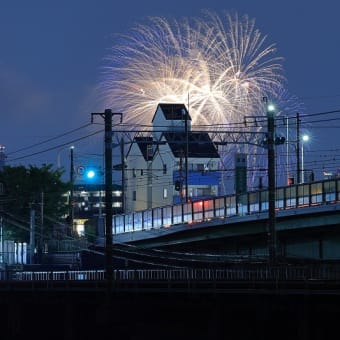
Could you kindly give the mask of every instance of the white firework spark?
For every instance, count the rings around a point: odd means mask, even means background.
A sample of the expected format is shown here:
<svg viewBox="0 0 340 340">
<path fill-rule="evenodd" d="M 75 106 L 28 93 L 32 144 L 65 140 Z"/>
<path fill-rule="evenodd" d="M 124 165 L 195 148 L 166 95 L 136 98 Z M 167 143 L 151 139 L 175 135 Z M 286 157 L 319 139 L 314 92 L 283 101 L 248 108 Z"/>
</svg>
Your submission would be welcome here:
<svg viewBox="0 0 340 340">
<path fill-rule="evenodd" d="M 266 39 L 255 26 L 255 21 L 246 15 L 240 18 L 237 13 L 231 14 L 225 13 L 220 17 L 216 13 L 205 11 L 203 18 L 198 18 L 169 21 L 159 17 L 150 17 L 148 23 L 137 25 L 126 35 L 122 36 L 119 44 L 113 46 L 111 52 L 107 57 L 103 72 L 103 79 L 100 84 L 100 93 L 107 108 L 111 107 L 124 113 L 124 121 L 128 123 L 150 123 L 158 103 L 162 102 L 173 103 L 184 103 L 189 106 L 193 124 L 228 123 L 254 112 L 259 113 L 259 107 L 263 106 L 262 96 L 273 96 L 282 85 L 284 78 L 282 74 L 281 58 L 275 56 L 276 49 L 274 45 L 265 46 Z"/>
<path fill-rule="evenodd" d="M 247 116 L 267 116 L 263 97 L 279 102 L 281 108 L 277 112 L 277 116 L 289 107 L 283 97 L 285 78 L 283 74 L 282 57 L 277 56 L 275 44 L 266 44 L 267 39 L 255 26 L 255 20 L 245 15 L 241 17 L 236 13 L 223 12 L 221 16 L 214 12 L 204 10 L 202 17 L 184 18 L 180 21 L 154 17 L 149 18 L 147 23 L 135 26 L 128 34 L 120 36 L 119 42 L 113 46 L 105 60 L 107 64 L 103 67 L 102 80 L 99 85 L 99 96 L 106 107 L 123 112 L 125 124 L 150 124 L 158 103 L 183 103 L 187 105 L 194 126 L 204 125 L 229 124 L 242 121 Z M 249 173 L 248 186 L 255 187 L 259 177 L 264 177 L 263 169 L 267 160 L 265 149 L 250 145 L 227 145 L 220 150 L 224 168 L 232 169 L 233 156 L 234 152 L 247 152 Z M 222 178 L 233 177 L 229 172 L 224 172 Z M 263 124 L 253 130 L 260 131 L 267 126 Z"/>
</svg>

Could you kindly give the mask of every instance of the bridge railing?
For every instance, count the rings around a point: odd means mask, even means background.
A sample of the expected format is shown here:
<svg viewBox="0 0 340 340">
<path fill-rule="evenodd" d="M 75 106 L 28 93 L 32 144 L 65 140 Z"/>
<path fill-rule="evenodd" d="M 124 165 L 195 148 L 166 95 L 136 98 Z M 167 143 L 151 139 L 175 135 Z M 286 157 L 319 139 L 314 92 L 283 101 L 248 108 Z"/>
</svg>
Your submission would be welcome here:
<svg viewBox="0 0 340 340">
<path fill-rule="evenodd" d="M 117 234 L 143 230 L 157 229 L 185 223 L 190 224 L 220 218 L 227 218 L 235 216 L 241 216 L 258 213 L 267 212 L 269 207 L 268 198 L 268 190 L 246 192 L 245 194 L 220 196 L 203 200 L 193 201 L 185 203 L 139 211 L 128 214 L 118 215 L 113 216 L 113 234 Z M 277 210 L 282 210 L 334 203 L 340 201 L 340 179 L 331 179 L 321 181 L 287 186 L 276 188 L 276 199 L 275 206 Z"/>
<path fill-rule="evenodd" d="M 205 268 L 161 269 L 147 269 L 113 270 L 113 279 L 116 281 L 298 281 L 311 280 L 334 281 L 340 282 L 340 264 L 336 265 L 283 265 L 279 266 L 259 265 L 252 266 L 242 265 L 233 266 L 229 268 L 217 269 Z M 40 272 L 28 271 L 16 272 L 13 276 L 4 275 L 0 276 L 2 280 L 25 281 L 96 281 L 105 280 L 105 270 L 88 270 L 86 271 L 68 271 Z"/>
</svg>

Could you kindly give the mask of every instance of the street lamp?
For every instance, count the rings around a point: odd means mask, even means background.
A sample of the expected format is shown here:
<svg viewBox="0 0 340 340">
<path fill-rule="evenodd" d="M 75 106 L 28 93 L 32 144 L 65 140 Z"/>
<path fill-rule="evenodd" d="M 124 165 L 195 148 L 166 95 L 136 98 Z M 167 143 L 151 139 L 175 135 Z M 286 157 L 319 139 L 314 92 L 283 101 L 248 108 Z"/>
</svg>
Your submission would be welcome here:
<svg viewBox="0 0 340 340">
<path fill-rule="evenodd" d="M 304 143 L 309 141 L 309 137 L 308 135 L 304 135 L 302 136 L 301 151 L 301 165 L 302 181 L 300 182 L 304 183 L 305 176 L 304 171 L 305 171 L 304 168 Z"/>
</svg>

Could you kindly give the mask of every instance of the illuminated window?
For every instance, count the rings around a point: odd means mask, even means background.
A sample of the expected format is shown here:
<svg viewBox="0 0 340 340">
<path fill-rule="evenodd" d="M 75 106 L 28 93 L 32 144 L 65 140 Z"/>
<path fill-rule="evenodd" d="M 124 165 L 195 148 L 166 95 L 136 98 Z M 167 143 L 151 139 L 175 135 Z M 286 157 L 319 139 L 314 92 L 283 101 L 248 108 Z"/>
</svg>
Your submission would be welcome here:
<svg viewBox="0 0 340 340">
<path fill-rule="evenodd" d="M 164 199 L 168 197 L 168 193 L 167 188 L 163 188 L 163 197 Z"/>
</svg>

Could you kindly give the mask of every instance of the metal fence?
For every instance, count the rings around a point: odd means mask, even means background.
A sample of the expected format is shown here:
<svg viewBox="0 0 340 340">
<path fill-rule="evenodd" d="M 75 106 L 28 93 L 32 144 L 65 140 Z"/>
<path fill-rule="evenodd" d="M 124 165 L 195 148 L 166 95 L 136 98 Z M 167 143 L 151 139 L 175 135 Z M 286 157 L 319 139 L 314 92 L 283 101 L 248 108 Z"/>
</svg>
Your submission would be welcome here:
<svg viewBox="0 0 340 340">
<path fill-rule="evenodd" d="M 113 216 L 113 234 L 118 234 L 135 231 L 161 228 L 173 225 L 186 223 L 191 224 L 217 218 L 226 218 L 234 216 L 240 216 L 268 211 L 269 205 L 268 194 L 268 190 L 260 190 L 238 195 L 231 195 L 216 197 L 204 200 L 195 201 L 150 209 L 126 214 Z M 333 203 L 340 201 L 340 179 L 331 179 L 321 181 L 287 186 L 276 188 L 276 194 L 275 209 L 280 210 L 303 208 L 308 206 L 323 205 Z"/>
<path fill-rule="evenodd" d="M 299 266 L 295 265 L 279 266 L 273 266 L 261 266 L 235 267 L 220 269 L 145 269 L 117 270 L 113 270 L 113 279 L 121 281 L 292 281 L 311 280 L 334 281 L 340 281 L 340 265 L 317 265 Z M 19 271 L 15 272 L 1 271 L 0 276 L 1 280 L 30 281 L 65 281 L 69 280 L 76 281 L 84 280 L 89 281 L 96 281 L 105 280 L 105 270 L 89 270 L 83 271 L 71 270 L 69 271 Z"/>
</svg>

